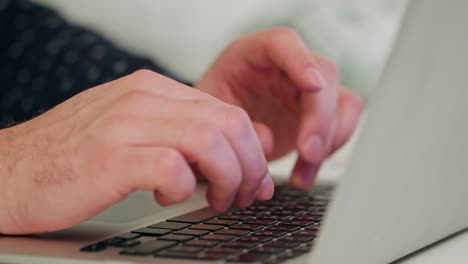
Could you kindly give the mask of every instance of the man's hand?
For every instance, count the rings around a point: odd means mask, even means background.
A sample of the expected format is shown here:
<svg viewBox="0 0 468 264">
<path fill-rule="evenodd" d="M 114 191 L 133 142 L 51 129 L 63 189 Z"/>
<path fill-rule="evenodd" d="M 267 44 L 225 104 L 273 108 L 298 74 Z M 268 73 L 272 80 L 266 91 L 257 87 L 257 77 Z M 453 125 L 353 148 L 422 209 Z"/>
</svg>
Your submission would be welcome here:
<svg viewBox="0 0 468 264">
<path fill-rule="evenodd" d="M 271 198 L 274 186 L 267 170 L 267 163 L 259 140 L 246 112 L 240 108 L 223 102 L 209 95 L 148 71 L 140 71 L 120 79 L 88 90 L 72 98 L 46 113 L 28 122 L 0 131 L 0 234 L 25 234 L 57 230 L 71 226 L 89 218 L 136 190 L 154 191 L 156 200 L 164 206 L 184 200 L 194 191 L 196 180 L 194 171 L 199 171 L 209 182 L 207 197 L 211 205 L 219 211 L 225 210 L 236 198 L 239 206 L 249 205 L 255 198 L 262 200 Z"/>
<path fill-rule="evenodd" d="M 290 179 L 291 184 L 297 188 L 306 189 L 312 185 L 318 170 L 325 158 L 347 141 L 355 129 L 359 119 L 363 104 L 359 97 L 344 89 L 340 85 L 337 67 L 332 63 L 306 47 L 299 35 L 289 28 L 275 28 L 238 39 L 229 46 L 199 81 L 195 87 L 227 102 L 242 107 L 250 115 L 268 158 L 273 159 L 281 156 L 295 149 L 300 153 Z"/>
</svg>

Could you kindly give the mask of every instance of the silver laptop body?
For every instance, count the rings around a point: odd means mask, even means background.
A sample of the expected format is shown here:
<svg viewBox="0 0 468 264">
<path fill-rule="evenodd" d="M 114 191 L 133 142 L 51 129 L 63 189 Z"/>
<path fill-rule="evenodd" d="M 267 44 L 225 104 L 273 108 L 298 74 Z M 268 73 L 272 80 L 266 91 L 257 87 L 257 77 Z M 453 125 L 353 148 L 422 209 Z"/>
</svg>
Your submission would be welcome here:
<svg viewBox="0 0 468 264">
<path fill-rule="evenodd" d="M 389 263 L 468 227 L 468 66 L 468 0 L 411 0 L 401 31 L 381 81 L 367 108 L 366 121 L 350 166 L 336 190 L 326 219 L 316 246 L 311 253 L 290 261 L 297 263 L 355 264 L 376 263 Z M 167 208 L 162 208 L 156 205 L 151 194 L 137 193 L 91 220 L 67 230 L 35 237 L 0 237 L 0 262 L 23 263 L 85 263 L 97 260 L 115 263 L 182 263 L 192 262 L 186 260 L 124 256 L 118 254 L 119 249 L 110 249 L 101 253 L 89 254 L 78 251 L 82 246 L 190 211 L 206 206 L 202 185 L 193 197 L 185 203 Z M 373 43 L 363 43 L 363 48 Z"/>
</svg>

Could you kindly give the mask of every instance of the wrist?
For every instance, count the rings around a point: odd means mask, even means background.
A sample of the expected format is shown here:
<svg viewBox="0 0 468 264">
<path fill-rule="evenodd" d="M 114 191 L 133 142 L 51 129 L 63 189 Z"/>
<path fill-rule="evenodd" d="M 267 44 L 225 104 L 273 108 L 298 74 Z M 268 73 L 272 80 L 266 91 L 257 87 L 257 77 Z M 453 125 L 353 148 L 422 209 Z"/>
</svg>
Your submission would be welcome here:
<svg viewBox="0 0 468 264">
<path fill-rule="evenodd" d="M 10 202 L 9 194 L 11 189 L 10 183 L 13 176 L 13 159 L 12 132 L 12 128 L 7 129 L 1 129 L 0 132 L 0 234 L 8 234 L 11 229 L 13 228 L 12 223 L 11 213 Z"/>
</svg>

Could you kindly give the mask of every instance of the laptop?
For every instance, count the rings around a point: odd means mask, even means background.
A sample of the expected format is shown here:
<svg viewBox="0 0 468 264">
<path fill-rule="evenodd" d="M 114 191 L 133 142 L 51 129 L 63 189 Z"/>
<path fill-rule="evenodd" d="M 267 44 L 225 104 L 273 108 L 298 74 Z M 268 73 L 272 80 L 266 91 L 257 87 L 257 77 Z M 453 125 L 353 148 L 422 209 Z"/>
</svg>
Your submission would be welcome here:
<svg viewBox="0 0 468 264">
<path fill-rule="evenodd" d="M 91 220 L 66 230 L 34 236 L 0 236 L 0 263 L 92 263 L 96 261 L 118 263 L 192 263 L 211 262 L 278 263 L 282 262 L 338 264 L 349 263 L 391 263 L 468 227 L 468 141 L 466 137 L 468 133 L 468 69 L 466 65 L 468 58 L 468 0 L 411 0 L 400 32 L 380 83 L 368 105 L 365 123 L 348 169 L 337 186 L 319 185 L 309 192 L 300 192 L 285 186 L 279 186 L 271 202 L 258 202 L 247 208 L 233 208 L 219 215 L 205 206 L 204 186 L 200 186 L 192 198 L 182 204 L 166 208 L 158 207 L 150 193 L 136 193 Z"/>
</svg>

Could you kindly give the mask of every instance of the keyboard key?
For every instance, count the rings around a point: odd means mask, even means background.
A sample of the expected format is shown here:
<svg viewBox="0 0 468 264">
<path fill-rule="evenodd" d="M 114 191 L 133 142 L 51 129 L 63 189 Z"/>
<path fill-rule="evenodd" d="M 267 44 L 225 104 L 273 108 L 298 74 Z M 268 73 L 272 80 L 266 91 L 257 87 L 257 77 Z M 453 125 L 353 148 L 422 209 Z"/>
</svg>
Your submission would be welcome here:
<svg viewBox="0 0 468 264">
<path fill-rule="evenodd" d="M 229 235 L 213 234 L 209 234 L 204 236 L 203 235 L 200 239 L 208 240 L 225 241 L 229 241 L 235 238 L 235 236 Z"/>
<path fill-rule="evenodd" d="M 140 241 L 136 240 L 128 240 L 124 241 L 114 246 L 117 246 L 115 247 L 129 248 L 137 245 L 141 243 Z"/>
<path fill-rule="evenodd" d="M 259 247 L 252 250 L 252 252 L 263 254 L 278 254 L 282 252 L 282 250 L 278 248 L 270 247 L 265 247 L 261 246 L 263 247 Z M 286 250 L 285 248 L 284 250 Z"/>
<path fill-rule="evenodd" d="M 249 235 L 251 236 L 246 236 L 238 238 L 236 241 L 249 242 L 265 243 L 266 242 L 272 240 L 272 237 L 263 236 L 259 236 Z"/>
<path fill-rule="evenodd" d="M 237 229 L 222 229 L 215 232 L 213 233 L 217 234 L 228 235 L 241 236 L 249 233 L 249 231 Z"/>
<path fill-rule="evenodd" d="M 199 209 L 195 211 L 172 218 L 166 221 L 173 222 L 180 222 L 196 224 L 197 223 L 199 223 L 215 217 L 220 213 L 208 207 L 200 209 Z"/>
<path fill-rule="evenodd" d="M 320 225 L 311 225 L 304 228 L 307 230 L 319 231 L 320 227 Z"/>
<path fill-rule="evenodd" d="M 234 229 L 251 230 L 256 230 L 261 228 L 262 226 L 263 225 L 246 224 L 237 224 L 229 227 L 231 228 L 229 229 Z"/>
<path fill-rule="evenodd" d="M 297 211 L 287 210 L 278 210 L 274 211 L 270 214 L 280 215 L 284 215 L 289 216 L 294 215 L 298 212 Z"/>
<path fill-rule="evenodd" d="M 244 220 L 252 218 L 252 216 L 248 215 L 237 215 L 229 214 L 225 214 L 217 217 L 220 219 L 225 219 L 240 220 Z"/>
<path fill-rule="evenodd" d="M 290 235 L 291 236 L 286 236 L 282 238 L 282 240 L 287 241 L 292 241 L 307 242 L 311 241 L 315 239 L 315 237 L 302 236 L 298 236 Z"/>
<path fill-rule="evenodd" d="M 124 240 L 132 240 L 140 237 L 140 235 L 135 233 L 125 233 L 127 234 L 122 234 L 115 237 L 116 238 Z"/>
<path fill-rule="evenodd" d="M 288 233 L 285 231 L 267 230 L 260 230 L 253 233 L 253 235 L 260 236 L 278 237 L 282 236 Z"/>
<path fill-rule="evenodd" d="M 209 249 L 204 253 L 211 254 L 222 254 L 227 255 L 239 252 L 239 251 L 243 249 L 237 248 L 233 248 L 221 247 L 217 247 L 215 248 Z"/>
<path fill-rule="evenodd" d="M 248 252 L 246 253 L 245 253 L 228 260 L 230 262 L 243 262 L 247 263 L 258 262 L 270 256 L 269 254 L 260 254 L 252 252 Z"/>
<path fill-rule="evenodd" d="M 82 252 L 98 252 L 106 249 L 107 247 L 108 246 L 104 243 L 98 243 L 90 245 L 84 247 L 79 250 Z"/>
<path fill-rule="evenodd" d="M 204 222 L 205 224 L 220 225 L 227 226 L 232 225 L 239 222 L 237 220 L 227 219 L 212 219 Z"/>
<path fill-rule="evenodd" d="M 260 219 L 277 220 L 282 220 L 287 218 L 291 216 L 287 215 L 278 215 L 267 214 L 263 215 L 256 218 Z"/>
<path fill-rule="evenodd" d="M 172 231 L 171 230 L 165 229 L 147 228 L 142 228 L 132 231 L 132 233 L 136 233 L 141 235 L 144 236 L 161 236 L 167 234 L 168 234 Z"/>
<path fill-rule="evenodd" d="M 197 253 L 203 250 L 203 248 L 201 247 L 188 246 L 182 245 L 178 245 L 169 249 L 168 250 L 168 251 L 175 252 L 180 252 L 193 253 Z"/>
<path fill-rule="evenodd" d="M 194 229 L 205 230 L 214 231 L 219 230 L 224 228 L 223 226 L 217 225 L 197 224 L 199 225 L 194 225 L 190 227 L 190 229 Z"/>
<path fill-rule="evenodd" d="M 300 229 L 300 226 L 296 226 L 278 225 L 274 225 L 264 229 L 266 230 L 277 231 L 281 231 L 292 232 L 297 230 Z"/>
<path fill-rule="evenodd" d="M 282 225 L 301 226 L 307 226 L 315 223 L 313 222 L 306 221 L 300 220 L 286 220 L 279 223 Z"/>
<path fill-rule="evenodd" d="M 218 241 L 210 240 L 192 240 L 190 241 L 185 243 L 184 245 L 190 246 L 207 247 L 213 247 L 220 243 Z"/>
<path fill-rule="evenodd" d="M 276 223 L 274 222 L 278 222 L 276 220 L 260 219 L 250 219 L 242 222 L 244 223 L 242 224 L 247 224 L 264 225 L 270 225 Z"/>
<path fill-rule="evenodd" d="M 238 215 L 248 215 L 253 216 L 257 215 L 258 212 L 251 210 L 239 210 L 237 211 L 232 212 L 229 214 Z"/>
<path fill-rule="evenodd" d="M 121 254 L 130 255 L 149 255 L 153 254 L 158 251 L 168 248 L 177 244 L 177 242 L 160 240 L 150 240 L 152 241 L 147 241 L 130 249 L 127 249 L 121 252 Z"/>
<path fill-rule="evenodd" d="M 323 217 L 322 216 L 310 215 L 299 215 L 301 216 L 296 216 L 292 219 L 295 220 L 300 220 L 307 221 L 311 222 L 318 221 L 322 220 Z"/>
<path fill-rule="evenodd" d="M 279 239 L 281 240 L 274 241 L 263 246 L 266 247 L 283 248 L 293 248 L 301 244 L 301 242 L 297 241 L 291 241 L 285 240 Z"/>
<path fill-rule="evenodd" d="M 156 257 L 176 258 L 183 258 L 196 259 L 199 253 L 185 252 L 183 252 L 166 250 L 165 251 L 157 252 Z"/>
<path fill-rule="evenodd" d="M 313 237 L 317 236 L 318 233 L 317 230 L 299 230 L 301 231 L 296 231 L 298 232 L 293 233 L 294 235 L 303 236 L 313 236 Z"/>
<path fill-rule="evenodd" d="M 201 236 L 209 233 L 210 232 L 206 230 L 188 229 L 183 229 L 185 230 L 175 231 L 172 233 L 179 235 L 183 235 L 198 236 Z"/>
<path fill-rule="evenodd" d="M 182 229 L 190 226 L 190 224 L 174 222 L 161 222 L 148 226 L 150 228 L 170 229 L 173 230 L 180 230 Z"/>
<path fill-rule="evenodd" d="M 123 239 L 117 238 L 113 238 L 99 242 L 100 243 L 104 244 L 108 246 L 113 246 L 118 244 L 124 241 Z"/>
<path fill-rule="evenodd" d="M 221 247 L 232 248 L 237 248 L 246 249 L 254 247 L 258 245 L 258 243 L 250 242 L 246 242 L 235 240 L 237 241 L 232 241 L 225 243 L 221 244 Z"/>
<path fill-rule="evenodd" d="M 188 241 L 194 238 L 194 236 L 181 235 L 173 234 L 170 234 L 159 237 L 158 239 L 163 240 L 175 241 L 182 242 Z"/>
</svg>

